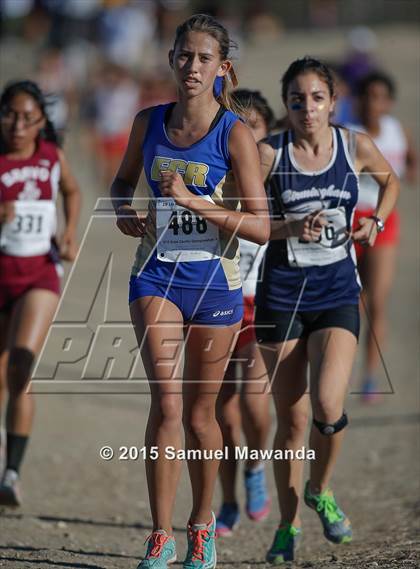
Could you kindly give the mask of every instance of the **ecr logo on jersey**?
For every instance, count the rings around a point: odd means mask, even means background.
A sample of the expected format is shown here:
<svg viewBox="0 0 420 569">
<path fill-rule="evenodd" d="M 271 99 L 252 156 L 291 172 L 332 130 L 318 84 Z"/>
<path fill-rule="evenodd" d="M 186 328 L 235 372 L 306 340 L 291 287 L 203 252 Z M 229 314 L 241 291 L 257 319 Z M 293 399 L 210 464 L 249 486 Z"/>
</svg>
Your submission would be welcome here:
<svg viewBox="0 0 420 569">
<path fill-rule="evenodd" d="M 166 170 L 177 172 L 182 176 L 186 185 L 192 185 L 200 187 L 206 187 L 206 179 L 209 169 L 208 165 L 204 163 L 190 162 L 180 159 L 176 159 L 165 157 L 156 156 L 153 161 L 151 169 L 151 179 L 155 181 L 160 181 L 160 172 Z"/>
</svg>

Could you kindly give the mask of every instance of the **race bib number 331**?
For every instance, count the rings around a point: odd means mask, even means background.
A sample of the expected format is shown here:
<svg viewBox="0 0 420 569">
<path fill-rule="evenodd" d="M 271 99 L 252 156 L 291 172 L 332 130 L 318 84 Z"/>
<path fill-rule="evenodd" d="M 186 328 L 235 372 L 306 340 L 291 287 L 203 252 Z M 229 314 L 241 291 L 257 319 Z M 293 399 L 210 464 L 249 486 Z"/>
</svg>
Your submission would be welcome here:
<svg viewBox="0 0 420 569">
<path fill-rule="evenodd" d="M 51 238 L 54 234 L 56 229 L 56 213 L 55 204 L 49 200 L 42 200 L 30 201 L 23 200 L 15 202 L 15 217 L 10 223 L 4 224 L 1 231 L 0 244 L 0 248 L 3 253 L 15 256 L 33 256 L 45 254 L 51 249 Z"/>
<path fill-rule="evenodd" d="M 220 245 L 218 229 L 215 225 L 186 208 L 179 206 L 172 198 L 158 198 L 156 206 L 157 242 L 157 251 L 158 259 L 165 262 L 185 262 L 210 260 L 220 257 Z"/>
</svg>

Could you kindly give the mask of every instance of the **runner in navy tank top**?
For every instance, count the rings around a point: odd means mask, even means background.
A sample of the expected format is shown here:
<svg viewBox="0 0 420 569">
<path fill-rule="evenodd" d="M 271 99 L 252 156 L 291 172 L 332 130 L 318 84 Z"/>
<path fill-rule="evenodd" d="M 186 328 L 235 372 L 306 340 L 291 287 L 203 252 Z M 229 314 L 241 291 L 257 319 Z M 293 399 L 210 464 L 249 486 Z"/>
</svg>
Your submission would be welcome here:
<svg viewBox="0 0 420 569">
<path fill-rule="evenodd" d="M 343 408 L 344 400 L 356 350 L 359 327 L 358 307 L 360 288 L 352 240 L 372 247 L 378 230 L 395 205 L 399 190 L 398 179 L 368 136 L 332 126 L 328 122 L 335 100 L 333 79 L 328 68 L 317 60 L 305 58 L 291 64 L 283 77 L 282 97 L 287 110 L 289 130 L 260 143 L 260 156 L 273 217 L 269 247 L 261 265 L 256 297 L 256 320 L 257 334 L 272 386 L 278 422 L 273 448 L 297 450 L 303 446 L 310 401 L 313 419 L 309 445 L 316 455 L 310 466 L 310 477 L 305 488 L 304 499 L 306 504 L 317 511 L 322 523 L 325 537 L 336 544 L 352 541 L 352 530 L 349 520 L 337 505 L 329 484 L 348 420 Z M 267 561 L 277 565 L 292 559 L 301 534 L 299 503 L 304 463 L 299 459 L 274 461 L 275 474 L 281 518 L 273 543 L 267 554 Z M 358 175 L 359 171 L 370 172 L 382 189 L 374 217 L 361 219 L 358 229 L 351 235 L 352 217 L 358 194 Z M 311 389 L 307 397 L 307 374 L 309 366 Z"/>
<path fill-rule="evenodd" d="M 136 117 L 126 153 L 112 188 L 118 226 L 124 234 L 142 238 L 130 280 L 130 311 L 151 389 L 151 404 L 146 435 L 146 448 L 159 448 L 159 458 L 147 457 L 146 468 L 153 526 L 145 558 L 138 567 L 164 569 L 176 559 L 175 541 L 172 535 L 172 514 L 182 462 L 165 457 L 165 448 L 180 449 L 182 419 L 184 424 L 187 451 L 195 450 L 196 456 L 188 461 L 193 497 L 193 504 L 187 530 L 188 548 L 183 569 L 212 569 L 216 566 L 215 519 L 211 506 L 219 462 L 216 451 L 222 449 L 221 431 L 215 416 L 216 399 L 241 321 L 243 306 L 239 267 L 239 251 L 236 235 L 262 244 L 267 241 L 269 233 L 268 208 L 259 166 L 257 148 L 250 131 L 233 112 L 227 89 L 227 75 L 235 82 L 229 55 L 230 40 L 227 31 L 209 15 L 195 15 L 179 26 L 169 58 L 178 88 L 178 103 L 144 110 Z M 150 203 L 147 221 L 141 219 L 130 204 L 143 166 L 144 184 Z M 226 184 L 232 170 L 235 182 L 234 186 Z"/>
<path fill-rule="evenodd" d="M 60 289 L 60 280 L 57 271 L 59 259 L 74 260 L 76 253 L 76 226 L 79 212 L 80 192 L 58 143 L 57 135 L 47 116 L 44 96 L 36 84 L 28 80 L 7 85 L 0 99 L 0 396 L 0 412 L 7 390 L 9 394 L 6 417 L 7 441 L 0 437 L 0 456 L 7 446 L 6 468 L 0 481 L 0 505 L 17 506 L 21 500 L 18 480 L 20 467 L 31 430 L 34 408 L 32 393 L 26 392 L 35 358 L 42 346 L 57 306 Z M 65 229 L 57 247 L 51 243 L 56 233 L 56 199 L 59 190 L 64 196 Z"/>
<path fill-rule="evenodd" d="M 332 127 L 332 154 L 328 164 L 316 172 L 307 172 L 297 164 L 293 152 L 293 131 L 289 130 L 271 137 L 269 143 L 276 148 L 276 162 L 270 174 L 269 193 L 273 210 L 273 215 L 298 222 L 311 212 L 323 211 L 329 222 L 329 226 L 322 236 L 323 245 L 316 243 L 309 245 L 296 237 L 291 237 L 287 240 L 271 240 L 263 264 L 256 302 L 257 306 L 284 311 L 306 311 L 325 310 L 345 305 L 358 306 L 360 285 L 352 250 L 352 244 L 347 238 L 358 193 L 358 180 L 347 147 L 347 135 L 343 129 Z M 326 247 L 331 242 L 335 247 Z"/>
</svg>

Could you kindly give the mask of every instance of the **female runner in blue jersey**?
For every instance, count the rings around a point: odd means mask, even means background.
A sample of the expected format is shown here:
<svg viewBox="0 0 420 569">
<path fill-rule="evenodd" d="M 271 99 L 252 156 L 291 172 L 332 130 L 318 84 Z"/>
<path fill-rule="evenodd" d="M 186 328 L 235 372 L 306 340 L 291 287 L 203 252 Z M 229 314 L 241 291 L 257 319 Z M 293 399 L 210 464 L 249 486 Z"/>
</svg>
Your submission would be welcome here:
<svg viewBox="0 0 420 569">
<path fill-rule="evenodd" d="M 169 60 L 178 87 L 178 102 L 147 109 L 136 116 L 125 155 L 111 190 L 119 228 L 124 234 L 142 238 L 136 257 L 130 283 L 130 311 L 151 389 L 151 404 L 145 440 L 147 448 L 157 447 L 159 459 L 145 461 L 153 525 L 145 558 L 138 568 L 163 569 L 176 559 L 175 541 L 172 535 L 172 514 L 182 462 L 166 459 L 165 448 L 181 449 L 181 423 L 185 428 L 186 450 L 196 449 L 209 456 L 222 446 L 221 432 L 215 416 L 216 399 L 241 321 L 243 308 L 238 261 L 239 253 L 236 235 L 261 244 L 268 239 L 270 229 L 257 149 L 251 133 L 232 111 L 228 92 L 227 75 L 235 82 L 229 55 L 230 41 L 227 31 L 209 15 L 195 15 L 178 27 Z M 183 565 L 184 569 L 210 569 L 216 566 L 216 552 L 214 544 L 215 519 L 211 506 L 219 461 L 215 458 L 187 461 L 194 499 L 187 529 L 188 551 Z M 143 167 L 150 201 L 147 221 L 142 220 L 132 205 L 134 191 Z M 224 186 L 229 170 L 234 174 L 236 188 Z"/>
<path fill-rule="evenodd" d="M 349 542 L 352 537 L 351 523 L 338 506 L 329 487 L 330 479 L 342 442 L 347 419 L 343 405 L 356 350 L 359 327 L 358 307 L 360 286 L 351 239 L 370 247 L 395 205 L 399 190 L 398 181 L 390 166 L 367 135 L 354 133 L 331 125 L 329 121 L 335 102 L 334 83 L 329 69 L 317 60 L 306 58 L 293 62 L 283 76 L 282 93 L 290 129 L 259 143 L 260 155 L 273 215 L 270 242 L 263 261 L 256 296 L 256 330 L 272 385 L 278 423 L 274 444 L 276 449 L 290 449 L 295 451 L 303 446 L 310 404 L 313 422 L 309 441 L 316 458 L 310 463 L 310 477 L 305 487 L 304 502 L 320 516 L 326 538 L 335 543 Z M 301 534 L 299 507 L 304 461 L 294 460 L 274 461 L 274 468 L 281 518 L 273 543 L 267 554 L 267 561 L 279 565 L 294 558 L 294 550 Z M 351 223 L 358 193 L 358 172 L 370 172 L 381 188 L 375 215 L 360 219 L 359 225 L 351 236 Z M 310 372 L 310 394 L 306 394 L 308 365 Z"/>
</svg>

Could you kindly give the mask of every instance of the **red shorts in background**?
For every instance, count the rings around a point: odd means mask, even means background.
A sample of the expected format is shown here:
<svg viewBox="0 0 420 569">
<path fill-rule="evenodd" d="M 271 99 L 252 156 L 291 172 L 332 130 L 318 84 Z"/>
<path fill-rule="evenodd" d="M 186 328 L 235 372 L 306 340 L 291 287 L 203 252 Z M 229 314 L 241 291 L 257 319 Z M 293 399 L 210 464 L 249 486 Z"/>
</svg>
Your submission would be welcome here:
<svg viewBox="0 0 420 569">
<path fill-rule="evenodd" d="M 126 149 L 129 137 L 129 132 L 125 132 L 117 134 L 110 136 L 104 136 L 100 138 L 99 143 L 99 151 L 104 159 L 105 160 L 111 159 L 114 157 L 119 157 L 123 156 Z"/>
<path fill-rule="evenodd" d="M 31 257 L 19 257 L 0 254 L 0 310 L 6 310 L 18 299 L 29 290 L 34 289 L 40 289 L 49 290 L 58 295 L 60 294 L 60 279 L 55 265 L 48 255 L 44 255 Z"/>
<path fill-rule="evenodd" d="M 383 232 L 378 234 L 375 242 L 374 247 L 380 247 L 386 245 L 396 245 L 399 243 L 400 231 L 400 217 L 398 211 L 394 209 L 385 222 L 385 228 Z M 374 209 L 366 210 L 355 210 L 355 211 L 353 223 L 353 230 L 357 229 L 359 225 L 359 219 L 363 217 L 369 217 L 376 214 Z M 361 258 L 367 249 L 358 243 L 354 243 L 357 257 Z"/>
<path fill-rule="evenodd" d="M 242 348 L 252 342 L 256 342 L 255 330 L 254 323 L 255 309 L 254 300 L 254 296 L 243 296 L 244 312 L 241 329 L 235 348 L 236 351 Z"/>
</svg>

